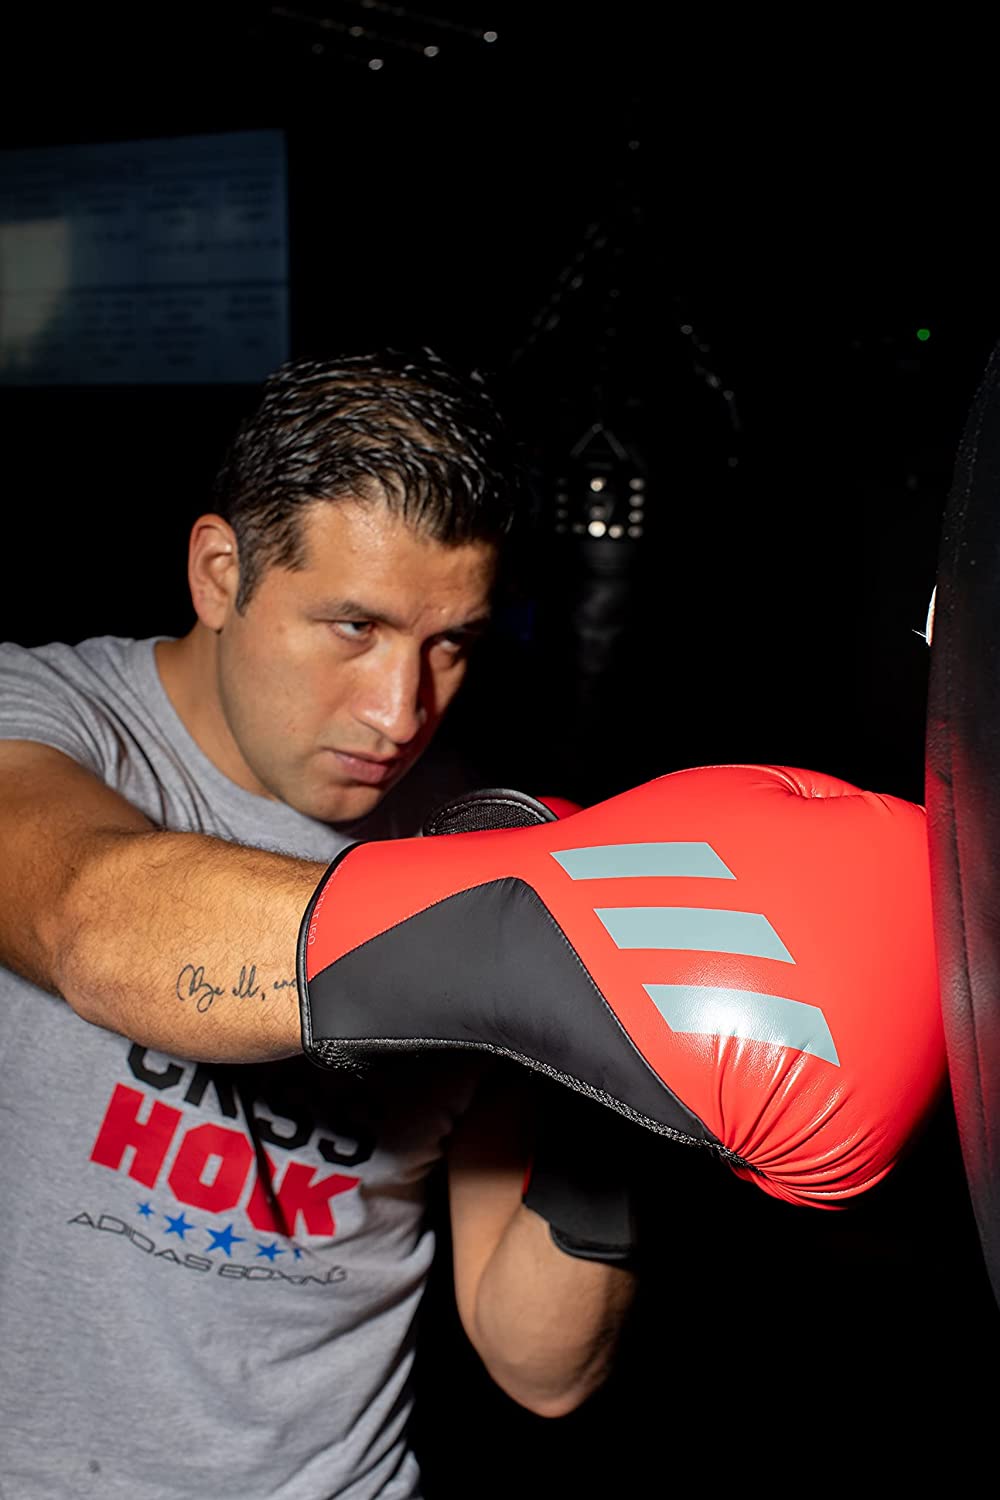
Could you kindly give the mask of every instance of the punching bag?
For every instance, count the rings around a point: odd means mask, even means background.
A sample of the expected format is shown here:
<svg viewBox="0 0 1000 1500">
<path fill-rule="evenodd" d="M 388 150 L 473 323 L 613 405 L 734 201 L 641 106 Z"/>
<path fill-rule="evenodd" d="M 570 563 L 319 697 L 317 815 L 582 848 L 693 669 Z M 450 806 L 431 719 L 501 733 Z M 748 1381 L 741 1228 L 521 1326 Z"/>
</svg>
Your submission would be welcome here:
<svg viewBox="0 0 1000 1500">
<path fill-rule="evenodd" d="M 994 350 L 974 400 L 961 441 L 943 521 L 937 575 L 928 630 L 931 651 L 926 742 L 926 797 L 931 866 L 933 916 L 947 1055 L 959 1140 L 978 1232 L 994 1296 L 1000 1303 L 1000 344 Z"/>
</svg>

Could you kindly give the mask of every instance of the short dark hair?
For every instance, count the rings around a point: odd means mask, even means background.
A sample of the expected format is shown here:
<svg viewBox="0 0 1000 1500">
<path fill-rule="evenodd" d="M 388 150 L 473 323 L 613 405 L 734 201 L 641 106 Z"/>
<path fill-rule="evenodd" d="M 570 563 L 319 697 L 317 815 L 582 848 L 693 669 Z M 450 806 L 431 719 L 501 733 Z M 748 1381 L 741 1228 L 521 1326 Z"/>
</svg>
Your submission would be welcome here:
<svg viewBox="0 0 1000 1500">
<path fill-rule="evenodd" d="M 452 544 L 482 540 L 499 545 L 512 528 L 521 488 L 520 465 L 502 419 L 479 372 L 463 374 L 428 347 L 413 352 L 384 348 L 373 353 L 290 360 L 265 380 L 259 404 L 240 426 L 216 481 L 213 502 L 237 534 L 240 560 L 239 609 L 244 608 L 263 573 L 274 564 L 294 568 L 305 561 L 299 518 L 303 507 L 322 500 L 379 500 L 433 539 Z"/>
</svg>

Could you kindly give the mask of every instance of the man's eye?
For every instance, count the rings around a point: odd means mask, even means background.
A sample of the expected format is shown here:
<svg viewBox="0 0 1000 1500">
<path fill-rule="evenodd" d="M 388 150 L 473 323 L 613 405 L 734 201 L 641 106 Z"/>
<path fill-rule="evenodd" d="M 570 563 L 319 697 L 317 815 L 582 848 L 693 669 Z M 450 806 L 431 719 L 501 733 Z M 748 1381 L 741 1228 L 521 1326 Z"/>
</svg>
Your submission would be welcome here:
<svg viewBox="0 0 1000 1500">
<path fill-rule="evenodd" d="M 344 639 L 353 642 L 360 642 L 367 638 L 373 627 L 370 621 L 344 620 L 331 621 L 332 629 Z"/>
<path fill-rule="evenodd" d="M 468 635 L 457 634 L 453 635 L 444 635 L 437 638 L 436 645 L 452 656 L 461 656 L 467 653 L 471 644 L 471 639 Z"/>
</svg>

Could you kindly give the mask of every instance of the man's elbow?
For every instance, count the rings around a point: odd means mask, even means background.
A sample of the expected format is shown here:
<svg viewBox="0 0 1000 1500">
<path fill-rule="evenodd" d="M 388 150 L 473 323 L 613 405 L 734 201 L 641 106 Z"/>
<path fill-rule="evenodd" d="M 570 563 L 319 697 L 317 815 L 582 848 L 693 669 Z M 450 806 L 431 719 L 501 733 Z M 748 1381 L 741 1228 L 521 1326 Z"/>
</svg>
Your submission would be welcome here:
<svg viewBox="0 0 1000 1500">
<path fill-rule="evenodd" d="M 532 1414 L 545 1419 L 554 1419 L 567 1416 L 581 1407 L 597 1387 L 591 1386 L 584 1388 L 580 1387 L 554 1395 L 541 1397 L 521 1402 Z"/>
<path fill-rule="evenodd" d="M 582 1406 L 603 1384 L 608 1372 L 606 1365 L 570 1375 L 555 1376 L 548 1372 L 543 1377 L 534 1369 L 520 1370 L 505 1366 L 501 1368 L 492 1367 L 488 1361 L 484 1361 L 487 1370 L 495 1384 L 514 1402 L 534 1415 L 546 1419 L 555 1419 L 569 1415 Z"/>
</svg>

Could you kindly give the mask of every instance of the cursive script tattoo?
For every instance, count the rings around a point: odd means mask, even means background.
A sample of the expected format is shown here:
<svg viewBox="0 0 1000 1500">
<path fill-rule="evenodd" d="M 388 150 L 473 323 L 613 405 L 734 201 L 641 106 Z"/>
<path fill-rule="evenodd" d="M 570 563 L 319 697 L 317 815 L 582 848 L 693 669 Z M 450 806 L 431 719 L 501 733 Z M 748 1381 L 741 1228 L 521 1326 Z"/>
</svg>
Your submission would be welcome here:
<svg viewBox="0 0 1000 1500">
<path fill-rule="evenodd" d="M 180 1000 L 194 999 L 198 1013 L 207 1013 L 217 995 L 223 994 L 223 988 L 215 986 L 205 978 L 204 966 L 198 966 L 188 963 L 183 966 L 176 981 L 176 993 Z"/>
<path fill-rule="evenodd" d="M 237 983 L 232 989 L 231 993 L 238 998 L 248 998 L 260 993 L 260 990 L 256 983 L 256 965 L 252 964 L 248 967 L 244 964 L 241 968 L 239 979 Z"/>
<path fill-rule="evenodd" d="M 296 979 L 280 979 L 274 981 L 272 987 L 275 991 L 291 987 L 295 987 L 296 983 Z"/>
</svg>

